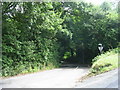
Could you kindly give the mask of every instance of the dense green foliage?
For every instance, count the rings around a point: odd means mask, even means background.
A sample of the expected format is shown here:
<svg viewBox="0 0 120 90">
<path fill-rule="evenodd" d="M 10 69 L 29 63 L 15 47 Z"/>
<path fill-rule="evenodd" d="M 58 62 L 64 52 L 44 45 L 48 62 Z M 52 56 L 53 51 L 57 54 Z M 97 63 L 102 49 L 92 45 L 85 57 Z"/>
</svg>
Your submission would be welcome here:
<svg viewBox="0 0 120 90">
<path fill-rule="evenodd" d="M 84 63 L 85 62 L 91 62 L 91 58 L 92 58 L 98 54 L 98 48 L 97 48 L 99 43 L 102 43 L 104 47 L 104 51 L 106 51 L 108 50 L 116 47 L 118 43 L 117 39 L 118 31 L 118 27 L 119 23 L 117 19 L 117 13 L 114 7 L 114 9 L 109 8 L 106 12 L 103 8 L 104 4 L 103 2 L 103 5 L 94 7 L 90 4 L 82 3 L 79 4 L 75 3 L 67 3 L 68 9 L 70 9 L 66 13 L 67 16 L 65 22 L 68 30 L 72 32 L 73 34 L 73 39 L 72 37 L 70 48 L 72 53 L 75 52 L 76 54 L 76 59 L 79 60 Z"/>
<path fill-rule="evenodd" d="M 93 64 L 91 69 L 91 73 L 96 74 L 102 73 L 116 68 L 118 67 L 118 53 L 120 53 L 120 50 L 119 52 L 117 47 L 116 49 L 110 50 L 106 52 L 105 53 L 98 56 L 93 59 Z"/>
<path fill-rule="evenodd" d="M 3 21 L 2 30 L 3 28 L 2 35 L 2 68 L 3 72 L 2 75 L 5 76 L 9 76 L 16 75 L 22 73 L 33 72 L 38 71 L 44 69 L 49 69 L 60 66 L 59 65 L 61 60 L 65 60 L 69 62 L 90 63 L 93 57 L 97 55 L 98 53 L 98 49 L 97 47 L 98 43 L 102 43 L 104 46 L 104 51 L 108 51 L 106 50 L 117 47 L 118 43 L 117 39 L 118 31 L 118 27 L 119 23 L 117 19 L 117 10 L 116 8 L 112 9 L 110 4 L 108 4 L 106 8 L 106 3 L 102 3 L 104 4 L 100 6 L 93 6 L 93 5 L 81 2 L 82 3 L 68 2 L 51 2 L 47 3 L 43 2 L 20 2 L 22 3 L 14 2 L 5 2 L 3 3 L 2 4 L 2 23 Z"/>
<path fill-rule="evenodd" d="M 58 32 L 62 32 L 64 30 L 61 25 L 63 21 L 60 17 L 62 15 L 59 15 L 60 11 L 56 12 L 53 9 L 52 3 L 3 3 L 3 49 L 3 76 L 11 75 L 15 75 L 19 73 L 23 73 L 37 71 L 41 69 L 44 69 L 48 67 L 51 68 L 58 66 L 59 66 L 60 54 L 60 53 L 62 49 L 60 47 L 60 42 L 58 42 L 57 36 Z M 16 6 L 17 8 L 17 9 L 15 8 Z"/>
</svg>

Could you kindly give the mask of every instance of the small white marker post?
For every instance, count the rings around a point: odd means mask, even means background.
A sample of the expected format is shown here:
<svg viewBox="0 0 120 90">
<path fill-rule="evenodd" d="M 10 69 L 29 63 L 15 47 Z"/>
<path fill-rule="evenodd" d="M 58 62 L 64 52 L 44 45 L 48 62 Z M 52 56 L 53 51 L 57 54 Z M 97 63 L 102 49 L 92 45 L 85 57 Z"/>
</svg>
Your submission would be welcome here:
<svg viewBox="0 0 120 90">
<path fill-rule="evenodd" d="M 98 48 L 100 52 L 101 55 L 103 48 L 103 47 L 101 43 L 99 45 L 98 43 Z"/>
</svg>

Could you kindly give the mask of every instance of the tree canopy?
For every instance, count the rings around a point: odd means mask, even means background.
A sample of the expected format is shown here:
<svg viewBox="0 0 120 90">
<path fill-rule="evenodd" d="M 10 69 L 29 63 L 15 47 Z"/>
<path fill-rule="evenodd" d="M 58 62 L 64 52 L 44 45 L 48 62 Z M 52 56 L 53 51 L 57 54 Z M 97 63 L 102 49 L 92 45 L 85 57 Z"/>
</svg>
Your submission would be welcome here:
<svg viewBox="0 0 120 90">
<path fill-rule="evenodd" d="M 119 30 L 118 25 L 120 25 L 117 15 L 118 13 L 117 8 L 112 9 L 112 4 L 105 2 L 100 6 L 94 6 L 94 5 L 82 2 L 78 3 L 74 2 L 3 2 L 2 5 L 2 56 L 2 66 L 3 71 L 2 75 L 5 76 L 9 76 L 16 75 L 22 73 L 33 72 L 48 68 L 50 69 L 59 66 L 62 60 L 70 62 L 78 62 L 82 64 L 89 63 L 91 63 L 91 59 L 95 57 L 99 52 L 98 51 L 98 43 L 102 43 L 104 47 L 104 51 L 106 51 L 112 48 L 116 48 L 118 44 L 118 40 L 117 39 L 119 34 L 118 31 Z"/>
</svg>

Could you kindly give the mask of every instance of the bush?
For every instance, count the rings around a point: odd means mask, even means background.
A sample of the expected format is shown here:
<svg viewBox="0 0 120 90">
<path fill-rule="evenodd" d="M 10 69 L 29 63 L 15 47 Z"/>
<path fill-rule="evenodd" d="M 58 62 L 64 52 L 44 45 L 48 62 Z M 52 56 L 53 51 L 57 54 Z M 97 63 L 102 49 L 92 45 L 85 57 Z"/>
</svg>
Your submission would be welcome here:
<svg viewBox="0 0 120 90">
<path fill-rule="evenodd" d="M 60 48 L 61 43 L 59 41 L 58 43 L 57 32 L 58 32 L 62 30 L 62 26 L 61 25 L 63 21 L 64 20 L 60 18 L 60 15 L 53 11 L 49 10 L 51 6 L 52 9 L 52 3 L 42 3 L 40 4 L 36 3 L 35 2 L 33 6 L 31 2 L 27 2 L 29 3 L 3 3 L 3 16 L 2 21 L 3 25 L 2 30 L 3 28 L 2 45 L 2 76 L 12 76 L 23 73 L 34 72 L 39 71 L 45 69 L 49 69 L 54 68 L 59 66 L 59 61 L 62 56 L 61 55 L 61 46 Z M 22 6 L 24 9 L 24 13 L 21 13 L 19 10 L 7 8 L 5 7 L 13 6 L 17 6 L 17 4 L 20 8 L 22 4 Z M 50 7 L 47 6 L 51 5 L 50 6 Z M 9 10 L 8 11 L 8 12 L 5 11 Z"/>
</svg>

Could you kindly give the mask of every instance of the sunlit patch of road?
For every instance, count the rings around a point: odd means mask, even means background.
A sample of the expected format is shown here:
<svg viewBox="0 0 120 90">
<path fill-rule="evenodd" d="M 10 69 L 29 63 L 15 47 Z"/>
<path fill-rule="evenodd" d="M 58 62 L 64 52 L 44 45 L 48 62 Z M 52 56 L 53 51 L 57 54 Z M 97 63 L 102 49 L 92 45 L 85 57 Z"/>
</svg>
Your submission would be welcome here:
<svg viewBox="0 0 120 90">
<path fill-rule="evenodd" d="M 89 68 L 85 67 L 80 67 L 76 66 L 78 67 L 69 67 L 61 68 L 50 70 L 45 71 L 41 72 L 34 73 L 32 74 L 28 74 L 26 75 L 13 77 L 5 79 L 1 79 L 0 84 L 0 88 L 71 88 L 75 86 L 76 82 L 77 79 L 83 76 L 87 73 L 88 73 Z"/>
</svg>

